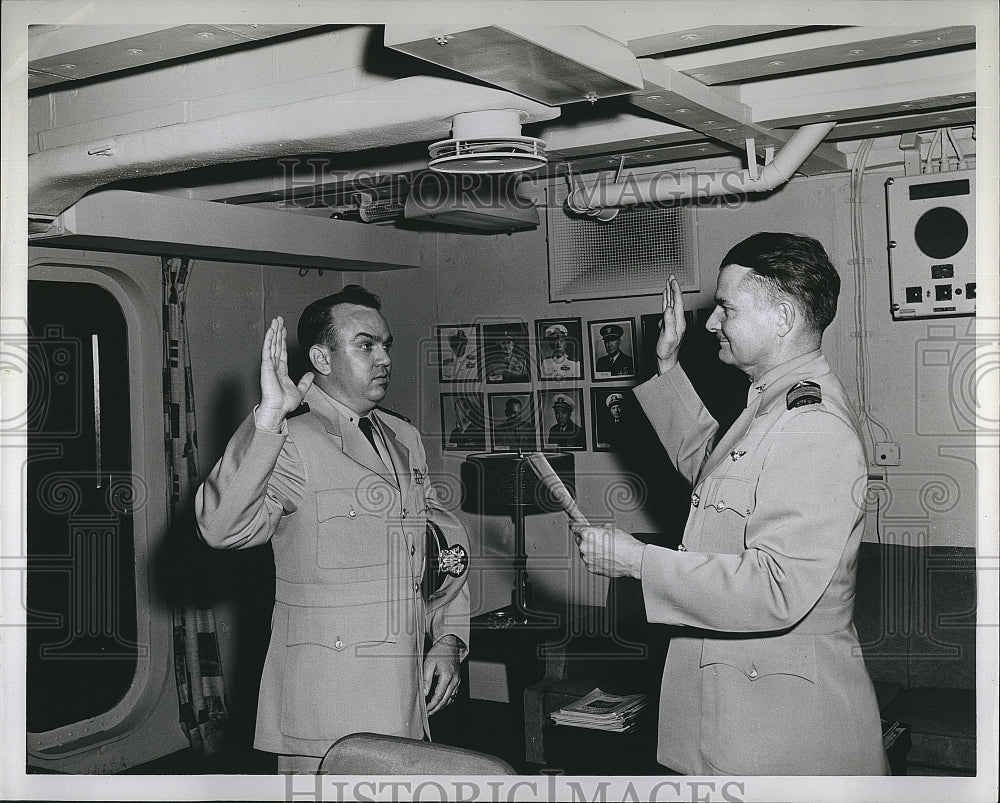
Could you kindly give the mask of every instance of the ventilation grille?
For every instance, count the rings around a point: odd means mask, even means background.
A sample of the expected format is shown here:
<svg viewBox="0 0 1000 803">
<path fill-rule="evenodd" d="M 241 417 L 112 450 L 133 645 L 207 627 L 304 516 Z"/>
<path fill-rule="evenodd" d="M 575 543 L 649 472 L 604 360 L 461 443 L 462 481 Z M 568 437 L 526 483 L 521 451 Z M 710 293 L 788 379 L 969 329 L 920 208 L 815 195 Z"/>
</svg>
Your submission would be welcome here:
<svg viewBox="0 0 1000 803">
<path fill-rule="evenodd" d="M 670 273 L 674 275 L 684 291 L 699 290 L 695 209 L 691 208 L 625 207 L 612 221 L 602 222 L 592 217 L 575 215 L 566 211 L 563 202 L 568 191 L 562 187 L 548 187 L 546 208 L 550 301 L 561 301 L 660 294 Z"/>
</svg>

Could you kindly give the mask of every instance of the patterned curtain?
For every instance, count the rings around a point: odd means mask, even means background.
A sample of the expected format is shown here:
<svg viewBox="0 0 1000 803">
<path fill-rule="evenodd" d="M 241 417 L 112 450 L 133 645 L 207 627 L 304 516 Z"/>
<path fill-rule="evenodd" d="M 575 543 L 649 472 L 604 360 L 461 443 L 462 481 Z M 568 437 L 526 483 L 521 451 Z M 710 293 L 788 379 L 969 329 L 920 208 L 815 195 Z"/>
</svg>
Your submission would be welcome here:
<svg viewBox="0 0 1000 803">
<path fill-rule="evenodd" d="M 177 531 L 191 525 L 187 507 L 192 507 L 194 492 L 200 480 L 192 372 L 185 316 L 185 300 L 191 260 L 165 256 L 161 261 L 163 285 L 164 431 L 168 489 L 168 513 L 169 531 L 175 539 L 183 534 Z M 173 615 L 174 663 L 180 710 L 180 722 L 192 747 L 205 755 L 214 755 L 222 751 L 228 715 L 225 685 L 222 673 L 214 611 L 210 608 L 200 608 L 182 601 L 175 601 Z"/>
</svg>

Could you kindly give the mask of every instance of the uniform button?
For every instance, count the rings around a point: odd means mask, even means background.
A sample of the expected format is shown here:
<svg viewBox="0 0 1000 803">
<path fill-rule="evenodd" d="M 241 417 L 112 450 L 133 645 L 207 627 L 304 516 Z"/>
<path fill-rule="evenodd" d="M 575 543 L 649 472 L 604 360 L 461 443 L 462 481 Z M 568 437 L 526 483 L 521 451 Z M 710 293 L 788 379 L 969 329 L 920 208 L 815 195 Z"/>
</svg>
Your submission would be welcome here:
<svg viewBox="0 0 1000 803">
<path fill-rule="evenodd" d="M 355 518 L 357 514 L 354 508 L 352 506 L 349 511 L 349 517 L 354 518 Z"/>
<path fill-rule="evenodd" d="M 693 507 L 699 507 L 700 498 L 697 493 L 692 493 L 691 500 Z"/>
<path fill-rule="evenodd" d="M 715 506 L 718 511 L 722 511 L 725 507 L 725 503 L 723 501 L 719 501 Z"/>
<path fill-rule="evenodd" d="M 402 518 L 406 518 L 408 514 L 407 508 L 406 510 L 405 507 L 402 511 Z"/>
<path fill-rule="evenodd" d="M 420 584 L 418 583 L 414 583 L 414 592 L 419 594 L 420 590 Z"/>
<path fill-rule="evenodd" d="M 752 680 L 758 679 L 759 675 L 758 671 L 754 665 L 747 673 L 747 677 Z"/>
<path fill-rule="evenodd" d="M 335 649 L 340 650 L 342 650 L 344 646 L 344 642 L 342 640 L 338 639 L 337 638 L 334 645 Z"/>
<path fill-rule="evenodd" d="M 416 546 L 412 545 L 410 547 L 410 554 L 411 556 L 415 554 L 415 547 Z"/>
<path fill-rule="evenodd" d="M 683 543 L 682 543 L 678 545 L 678 551 L 684 552 L 688 551 L 686 547 Z"/>
</svg>

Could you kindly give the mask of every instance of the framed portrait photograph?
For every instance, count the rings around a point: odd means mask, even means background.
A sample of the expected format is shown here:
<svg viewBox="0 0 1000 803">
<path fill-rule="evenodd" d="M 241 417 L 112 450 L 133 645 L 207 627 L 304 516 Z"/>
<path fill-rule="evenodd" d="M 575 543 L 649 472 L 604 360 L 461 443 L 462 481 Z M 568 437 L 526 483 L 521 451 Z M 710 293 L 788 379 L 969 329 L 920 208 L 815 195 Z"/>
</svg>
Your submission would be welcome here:
<svg viewBox="0 0 1000 803">
<path fill-rule="evenodd" d="M 661 313 L 643 314 L 640 318 L 640 332 L 641 338 L 640 357 L 637 369 L 637 377 L 644 381 L 657 374 L 656 346 L 660 331 Z M 686 331 L 684 337 L 684 341 L 690 341 L 695 333 L 695 314 L 693 310 L 685 310 Z"/>
<path fill-rule="evenodd" d="M 585 450 L 587 444 L 583 389 L 554 390 L 537 390 L 543 449 L 556 451 L 573 450 Z"/>
<path fill-rule="evenodd" d="M 538 375 L 541 381 L 559 381 L 583 379 L 582 323 L 580 318 L 566 318 L 564 319 L 539 319 L 534 322 L 537 353 Z"/>
<path fill-rule="evenodd" d="M 604 381 L 630 379 L 636 378 L 636 344 L 635 323 L 633 318 L 616 318 L 588 322 L 588 330 L 593 381 Z"/>
<path fill-rule="evenodd" d="M 446 324 L 436 326 L 436 345 L 435 356 L 439 371 L 439 381 L 445 383 L 457 383 L 462 382 L 475 383 L 481 380 L 481 342 L 480 329 L 477 324 Z"/>
<path fill-rule="evenodd" d="M 484 451 L 486 447 L 486 432 L 483 393 L 442 393 L 440 397 L 442 448 L 447 451 Z"/>
<path fill-rule="evenodd" d="M 503 452 L 538 451 L 538 441 L 534 407 L 530 391 L 516 393 L 490 393 L 488 397 L 489 407 L 489 425 L 493 452 Z"/>
<path fill-rule="evenodd" d="M 531 378 L 529 349 L 528 345 L 529 339 L 527 322 L 513 323 L 486 324 L 482 326 L 486 380 L 487 384 L 504 383 L 522 383 L 529 382 Z"/>
<path fill-rule="evenodd" d="M 593 428 L 593 451 L 627 451 L 631 446 L 635 446 L 637 438 L 645 437 L 642 423 L 643 415 L 636 401 L 631 388 L 622 386 L 591 388 L 591 404 Z"/>
</svg>

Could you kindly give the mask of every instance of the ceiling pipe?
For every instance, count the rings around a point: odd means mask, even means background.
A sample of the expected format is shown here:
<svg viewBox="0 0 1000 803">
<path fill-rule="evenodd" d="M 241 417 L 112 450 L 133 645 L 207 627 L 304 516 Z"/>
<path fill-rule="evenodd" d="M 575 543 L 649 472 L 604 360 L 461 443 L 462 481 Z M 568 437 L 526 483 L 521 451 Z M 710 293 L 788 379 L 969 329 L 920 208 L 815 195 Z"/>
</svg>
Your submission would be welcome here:
<svg viewBox="0 0 1000 803">
<path fill-rule="evenodd" d="M 314 154 L 339 153 L 438 139 L 448 134 L 454 116 L 471 111 L 514 108 L 524 113 L 526 123 L 556 118 L 561 111 L 503 90 L 430 76 L 414 76 L 355 91 L 118 135 L 100 141 L 56 147 L 31 154 L 28 163 L 29 232 L 42 233 L 52 220 L 91 191 L 116 181 L 144 178 L 218 164 Z M 288 175 L 289 185 L 315 180 L 316 165 L 301 165 L 304 176 Z"/>
<path fill-rule="evenodd" d="M 787 182 L 812 152 L 834 127 L 835 122 L 806 125 L 796 131 L 777 155 L 753 176 L 750 170 L 733 170 L 708 173 L 662 173 L 649 177 L 628 177 L 622 181 L 597 183 L 575 188 L 567 197 L 566 206 L 575 213 L 592 215 L 604 220 L 611 218 L 610 208 L 649 203 L 660 203 L 686 199 L 748 194 L 769 191 Z"/>
</svg>

